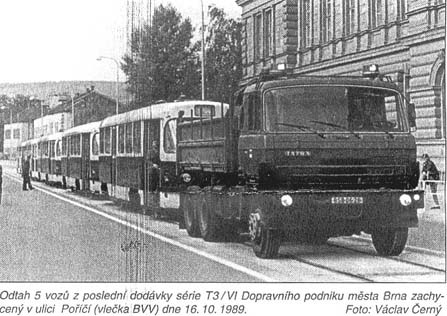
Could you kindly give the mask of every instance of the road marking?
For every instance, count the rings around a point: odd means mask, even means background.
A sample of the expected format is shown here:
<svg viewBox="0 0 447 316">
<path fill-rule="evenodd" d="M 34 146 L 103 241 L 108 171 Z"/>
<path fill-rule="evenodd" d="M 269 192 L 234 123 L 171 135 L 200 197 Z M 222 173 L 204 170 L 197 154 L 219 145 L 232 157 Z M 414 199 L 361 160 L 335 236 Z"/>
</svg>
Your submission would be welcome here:
<svg viewBox="0 0 447 316">
<path fill-rule="evenodd" d="M 226 266 L 230 268 L 266 282 L 277 282 L 277 281 L 267 276 L 252 270 L 230 261 L 191 247 L 158 234 L 110 215 L 91 207 L 84 205 L 80 203 L 58 195 L 39 186 L 34 186 L 34 188 L 58 199 L 84 209 L 86 210 L 123 225 L 162 241 L 169 244 L 180 248 L 206 258 L 210 260 Z M 5 174 L 7 177 L 17 182 L 21 183 L 21 181 L 11 174 Z"/>
</svg>

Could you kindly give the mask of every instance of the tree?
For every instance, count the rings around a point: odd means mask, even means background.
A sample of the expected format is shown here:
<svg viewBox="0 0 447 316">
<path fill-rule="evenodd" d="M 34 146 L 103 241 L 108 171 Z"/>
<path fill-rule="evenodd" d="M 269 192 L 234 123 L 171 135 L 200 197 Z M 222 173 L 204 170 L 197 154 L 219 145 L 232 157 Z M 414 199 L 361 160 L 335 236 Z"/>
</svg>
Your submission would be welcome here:
<svg viewBox="0 0 447 316">
<path fill-rule="evenodd" d="M 207 99 L 218 101 L 229 102 L 232 94 L 237 90 L 238 84 L 242 77 L 242 49 L 241 45 L 242 39 L 242 23 L 231 18 L 228 18 L 226 14 L 222 9 L 215 7 L 211 7 L 208 13 L 210 18 L 206 43 L 206 73 L 206 93 Z"/>
<path fill-rule="evenodd" d="M 166 6 L 160 5 L 155 10 L 152 25 L 145 25 L 141 28 L 132 31 L 130 47 L 131 53 L 124 56 L 122 68 L 128 79 L 130 90 L 135 96 L 134 108 L 144 106 L 157 100 L 174 100 L 182 94 L 188 93 L 188 97 L 195 97 L 198 90 L 196 86 L 198 81 L 200 87 L 200 78 L 195 70 L 195 46 L 190 46 L 193 35 L 193 29 L 189 19 L 183 19 L 180 13 L 170 5 Z"/>
</svg>

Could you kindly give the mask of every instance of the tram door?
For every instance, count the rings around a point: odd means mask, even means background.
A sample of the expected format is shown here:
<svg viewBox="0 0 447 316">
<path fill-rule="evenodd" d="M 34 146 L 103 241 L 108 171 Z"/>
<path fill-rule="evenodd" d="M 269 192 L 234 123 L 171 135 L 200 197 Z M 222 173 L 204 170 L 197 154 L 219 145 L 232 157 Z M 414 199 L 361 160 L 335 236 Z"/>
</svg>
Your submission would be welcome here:
<svg viewBox="0 0 447 316">
<path fill-rule="evenodd" d="M 159 175 L 154 178 L 153 165 L 151 161 L 151 153 L 154 149 L 153 145 L 156 143 L 158 147 L 158 154 L 159 156 L 160 144 L 160 120 L 148 120 L 144 122 L 144 137 L 143 141 L 144 165 L 144 197 L 145 205 L 148 206 L 155 204 L 156 205 L 158 204 L 156 200 L 157 195 L 152 193 L 157 190 Z"/>
<path fill-rule="evenodd" d="M 112 191 L 115 186 L 116 186 L 117 166 L 116 155 L 117 157 L 117 127 L 115 126 L 111 128 L 112 130 L 111 154 L 112 156 L 111 166 L 112 168 L 111 173 L 111 177 Z"/>
<path fill-rule="evenodd" d="M 81 168 L 82 190 L 89 190 L 90 188 L 90 180 L 89 182 L 90 176 L 90 134 L 88 133 L 83 133 L 85 134 L 81 134 Z"/>
</svg>

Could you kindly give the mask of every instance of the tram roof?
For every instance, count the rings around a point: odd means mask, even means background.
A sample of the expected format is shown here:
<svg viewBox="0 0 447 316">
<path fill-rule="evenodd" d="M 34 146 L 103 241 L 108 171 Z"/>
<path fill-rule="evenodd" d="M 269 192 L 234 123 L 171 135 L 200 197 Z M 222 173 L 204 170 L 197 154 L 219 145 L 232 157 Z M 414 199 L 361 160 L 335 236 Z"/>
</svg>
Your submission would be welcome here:
<svg viewBox="0 0 447 316">
<path fill-rule="evenodd" d="M 63 137 L 79 134 L 94 132 L 99 132 L 99 128 L 101 123 L 101 121 L 95 121 L 97 122 L 92 122 L 74 127 L 69 129 L 64 132 L 63 133 Z"/>
<path fill-rule="evenodd" d="M 189 116 L 189 110 L 194 108 L 197 105 L 210 105 L 216 107 L 216 116 L 220 118 L 220 113 L 219 109 L 222 103 L 220 102 L 196 100 L 187 100 L 189 101 L 184 101 L 164 103 L 155 104 L 145 107 L 111 116 L 104 119 L 101 124 L 100 128 L 119 125 L 136 121 L 158 119 L 169 117 L 177 117 L 179 111 L 185 111 L 185 116 Z M 228 109 L 228 104 L 224 104 L 224 109 Z"/>
</svg>

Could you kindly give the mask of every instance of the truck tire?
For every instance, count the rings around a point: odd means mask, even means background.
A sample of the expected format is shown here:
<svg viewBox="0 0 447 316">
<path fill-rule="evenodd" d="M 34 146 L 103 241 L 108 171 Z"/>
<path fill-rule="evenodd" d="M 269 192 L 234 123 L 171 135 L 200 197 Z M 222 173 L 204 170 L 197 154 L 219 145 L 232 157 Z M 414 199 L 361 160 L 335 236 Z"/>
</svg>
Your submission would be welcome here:
<svg viewBox="0 0 447 316">
<path fill-rule="evenodd" d="M 196 207 L 197 203 L 194 203 L 194 200 L 198 198 L 196 194 L 186 194 L 186 195 L 183 206 L 183 212 L 185 229 L 186 229 L 189 236 L 194 237 L 199 237 L 201 236 L 200 231 L 198 225 L 196 213 Z"/>
<path fill-rule="evenodd" d="M 265 227 L 260 227 L 260 235 L 258 240 L 253 240 L 252 243 L 254 252 L 257 257 L 265 259 L 272 259 L 277 257 L 279 251 L 281 240 L 280 235 L 278 231 L 274 229 L 270 229 Z"/>
<path fill-rule="evenodd" d="M 272 259 L 277 257 L 279 250 L 281 242 L 281 236 L 280 232 L 276 229 L 271 228 L 267 226 L 264 222 L 260 213 L 252 213 L 249 220 L 250 232 L 252 243 L 252 247 L 254 252 L 257 257 L 265 259 Z"/>
<path fill-rule="evenodd" d="M 206 195 L 202 197 L 200 206 L 197 210 L 198 224 L 199 228 L 202 238 L 206 241 L 215 241 L 219 240 L 220 230 L 221 232 L 220 226 L 221 222 L 218 216 L 214 211 L 214 205 L 209 204 Z"/>
<path fill-rule="evenodd" d="M 373 244 L 375 248 L 379 255 L 386 256 L 396 256 L 400 254 L 404 250 L 408 235 L 408 228 L 382 228 L 374 230 L 372 234 L 372 238 Z"/>
</svg>

